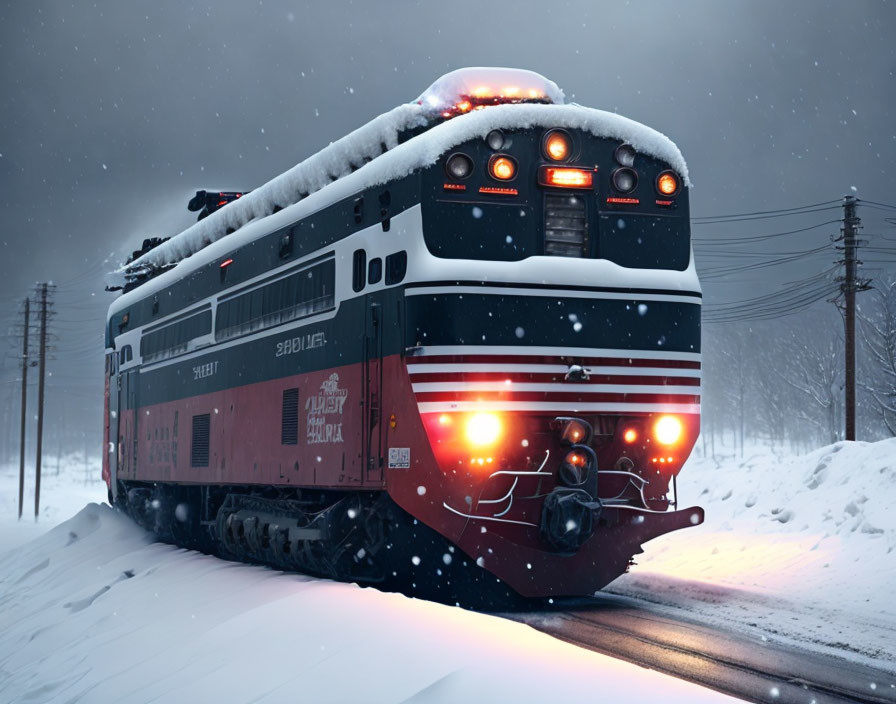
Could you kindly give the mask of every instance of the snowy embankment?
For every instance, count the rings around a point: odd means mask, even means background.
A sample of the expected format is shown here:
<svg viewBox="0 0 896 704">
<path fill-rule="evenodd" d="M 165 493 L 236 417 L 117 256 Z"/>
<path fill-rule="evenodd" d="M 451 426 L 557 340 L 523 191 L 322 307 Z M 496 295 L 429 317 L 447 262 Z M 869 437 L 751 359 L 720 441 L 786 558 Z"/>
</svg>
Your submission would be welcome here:
<svg viewBox="0 0 896 704">
<path fill-rule="evenodd" d="M 610 591 L 660 603 L 693 619 L 748 631 L 763 639 L 768 638 L 847 656 L 896 671 L 896 521 L 892 512 L 896 502 L 896 438 L 875 443 L 841 442 L 802 456 L 756 448 L 742 457 L 702 457 L 698 451 L 684 468 L 678 482 L 684 505 L 699 504 L 706 508 L 706 522 L 701 526 L 665 536 L 647 544 L 631 573 L 611 584 Z"/>
<path fill-rule="evenodd" d="M 173 702 L 445 702 L 468 701 L 522 702 L 573 701 L 588 693 L 597 701 L 713 702 L 734 700 L 691 684 L 565 644 L 516 622 L 372 590 L 228 562 L 151 541 L 151 536 L 106 505 L 91 504 L 46 534 L 0 556 L 0 701 Z"/>
<path fill-rule="evenodd" d="M 44 478 L 41 525 L 34 529 L 32 495 L 26 491 L 26 521 L 15 523 L 17 469 L 0 473 L 0 701 L 293 701 L 304 696 L 315 701 L 540 701 L 598 692 L 603 700 L 724 701 L 721 695 L 567 645 L 516 623 L 396 595 L 233 563 L 152 542 L 149 535 L 106 506 L 90 505 L 42 537 L 37 533 L 106 494 L 102 482 L 84 484 L 82 466 L 74 464 Z M 636 567 L 609 590 L 662 604 L 666 613 L 753 634 L 757 638 L 796 643 L 896 671 L 896 604 L 896 522 L 887 513 L 896 500 L 896 439 L 875 443 L 840 443 L 800 457 L 757 450 L 741 458 L 692 458 L 678 482 L 684 504 L 701 503 L 707 510 L 706 524 L 649 542 Z"/>
<path fill-rule="evenodd" d="M 58 459 L 52 458 L 45 463 L 41 483 L 41 497 L 39 522 L 34 521 L 34 499 L 35 477 L 33 456 L 27 457 L 22 520 L 17 520 L 18 502 L 19 468 L 18 463 L 0 466 L 0 554 L 9 549 L 41 535 L 51 527 L 71 517 L 90 502 L 101 502 L 106 499 L 107 489 L 100 476 L 99 462 L 95 457 L 87 460 L 82 456 L 70 455 Z"/>
</svg>

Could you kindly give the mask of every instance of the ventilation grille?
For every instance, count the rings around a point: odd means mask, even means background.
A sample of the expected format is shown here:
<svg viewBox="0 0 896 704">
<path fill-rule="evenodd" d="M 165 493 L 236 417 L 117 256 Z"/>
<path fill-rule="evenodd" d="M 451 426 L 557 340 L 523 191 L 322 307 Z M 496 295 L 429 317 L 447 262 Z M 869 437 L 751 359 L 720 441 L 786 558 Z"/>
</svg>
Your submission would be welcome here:
<svg viewBox="0 0 896 704">
<path fill-rule="evenodd" d="M 281 444 L 286 445 L 298 445 L 298 388 L 283 390 L 282 416 L 281 439 Z"/>
<path fill-rule="evenodd" d="M 546 195 L 545 204 L 545 254 L 554 256 L 581 257 L 586 256 L 588 241 L 584 198 L 574 195 Z"/>
<path fill-rule="evenodd" d="M 210 413 L 193 416 L 192 421 L 191 467 L 208 467 L 209 461 Z"/>
</svg>

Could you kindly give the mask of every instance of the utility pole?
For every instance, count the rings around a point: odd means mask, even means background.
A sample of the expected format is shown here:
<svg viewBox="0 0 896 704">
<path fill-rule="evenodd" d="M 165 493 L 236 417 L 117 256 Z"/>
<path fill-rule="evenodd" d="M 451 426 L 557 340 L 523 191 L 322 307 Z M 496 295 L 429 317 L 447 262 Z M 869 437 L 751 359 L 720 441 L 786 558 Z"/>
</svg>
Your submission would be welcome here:
<svg viewBox="0 0 896 704">
<path fill-rule="evenodd" d="M 40 332 L 38 396 L 38 412 L 36 450 L 35 516 L 35 522 L 39 517 L 40 486 L 41 480 L 42 438 L 44 415 L 44 400 L 47 342 L 48 298 L 48 290 L 51 285 L 47 283 L 38 284 L 38 291 L 40 307 Z"/>
<path fill-rule="evenodd" d="M 859 246 L 858 231 L 861 226 L 861 220 L 856 214 L 857 199 L 853 196 L 848 195 L 843 198 L 844 215 L 841 237 L 836 241 L 842 241 L 844 272 L 841 282 L 840 290 L 843 295 L 842 307 L 844 322 L 845 354 L 845 440 L 856 440 L 856 424 L 855 420 L 856 406 L 855 374 L 856 362 L 855 317 L 855 293 L 868 289 L 868 280 L 857 280 L 857 250 Z"/>
<path fill-rule="evenodd" d="M 27 372 L 29 364 L 28 355 L 28 348 L 30 305 L 30 300 L 26 297 L 24 301 L 23 341 L 23 347 L 21 365 L 22 384 L 21 389 L 21 418 L 20 441 L 20 460 L 18 506 L 18 519 L 21 519 L 23 511 L 24 489 L 25 454 L 26 424 L 27 382 Z"/>
</svg>

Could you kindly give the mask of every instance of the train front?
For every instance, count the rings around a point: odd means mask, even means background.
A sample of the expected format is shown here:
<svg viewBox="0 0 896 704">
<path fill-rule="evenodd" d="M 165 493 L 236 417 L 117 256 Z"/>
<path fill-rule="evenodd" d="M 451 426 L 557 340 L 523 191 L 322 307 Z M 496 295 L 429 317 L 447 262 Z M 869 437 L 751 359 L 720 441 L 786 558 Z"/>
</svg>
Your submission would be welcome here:
<svg viewBox="0 0 896 704">
<path fill-rule="evenodd" d="M 691 252 L 686 168 L 675 146 L 656 132 L 618 116 L 558 102 L 550 83 L 522 76 L 514 86 L 485 85 L 485 78 L 466 76 L 468 86 L 483 80 L 484 86 L 457 93 L 452 104 L 438 106 L 446 122 L 432 129 L 432 138 L 449 140 L 451 130 L 466 135 L 422 174 L 419 244 L 409 251 L 409 282 L 405 290 L 405 379 L 413 423 L 396 422 L 390 438 L 389 492 L 403 508 L 450 539 L 478 563 L 525 596 L 588 595 L 624 573 L 643 543 L 664 533 L 703 522 L 703 510 L 678 506 L 675 479 L 698 437 L 700 402 L 700 290 Z M 531 95 L 532 100 L 474 110 L 499 95 Z"/>
</svg>

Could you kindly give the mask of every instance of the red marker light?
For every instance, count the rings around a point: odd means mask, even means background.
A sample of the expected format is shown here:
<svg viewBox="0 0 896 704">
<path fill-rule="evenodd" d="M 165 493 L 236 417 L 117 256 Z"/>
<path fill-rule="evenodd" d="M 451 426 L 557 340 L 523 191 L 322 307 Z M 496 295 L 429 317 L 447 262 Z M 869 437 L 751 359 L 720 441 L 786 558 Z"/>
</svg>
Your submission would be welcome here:
<svg viewBox="0 0 896 704">
<path fill-rule="evenodd" d="M 518 195 L 518 190 L 514 188 L 494 187 L 480 187 L 479 192 L 486 194 L 509 195 Z"/>
<path fill-rule="evenodd" d="M 232 258 L 229 258 L 225 260 L 220 264 L 220 268 L 223 269 L 227 267 L 234 262 Z"/>
<path fill-rule="evenodd" d="M 608 197 L 605 201 L 609 204 L 639 204 L 640 200 L 636 198 L 618 197 Z"/>
</svg>

